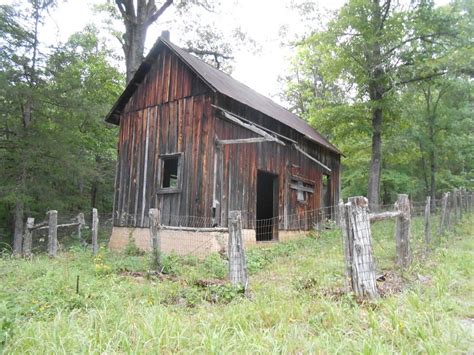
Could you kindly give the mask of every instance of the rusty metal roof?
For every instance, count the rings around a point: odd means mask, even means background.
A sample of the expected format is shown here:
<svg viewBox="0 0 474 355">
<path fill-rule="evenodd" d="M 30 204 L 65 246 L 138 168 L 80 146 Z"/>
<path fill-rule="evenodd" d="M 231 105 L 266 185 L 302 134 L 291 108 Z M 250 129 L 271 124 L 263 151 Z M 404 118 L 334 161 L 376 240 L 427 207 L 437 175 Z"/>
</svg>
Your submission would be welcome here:
<svg viewBox="0 0 474 355">
<path fill-rule="evenodd" d="M 177 55 L 213 90 L 229 97 L 262 113 L 294 129 L 309 139 L 341 155 L 341 152 L 325 138 L 310 126 L 307 122 L 276 103 L 269 98 L 257 92 L 246 85 L 236 80 L 229 75 L 213 67 L 162 37 L 159 37 L 154 46 L 141 65 L 123 93 L 106 118 L 106 121 L 117 123 L 117 117 L 126 104 L 140 82 L 141 82 L 151 66 L 152 62 L 162 45 L 166 46 Z"/>
</svg>

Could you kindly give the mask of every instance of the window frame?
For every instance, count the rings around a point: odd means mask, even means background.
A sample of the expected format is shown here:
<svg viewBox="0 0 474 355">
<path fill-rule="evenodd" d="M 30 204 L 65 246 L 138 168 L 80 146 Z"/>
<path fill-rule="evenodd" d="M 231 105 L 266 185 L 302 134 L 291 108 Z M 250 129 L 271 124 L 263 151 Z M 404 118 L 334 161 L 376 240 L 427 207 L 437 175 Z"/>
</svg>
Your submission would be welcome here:
<svg viewBox="0 0 474 355">
<path fill-rule="evenodd" d="M 303 178 L 299 176 L 290 176 L 290 189 L 295 190 L 297 197 L 297 203 L 302 204 L 306 204 L 309 202 L 310 196 L 309 194 L 314 194 L 315 190 L 315 183 L 311 180 Z M 303 196 L 304 199 L 300 199 L 300 196 Z M 309 185 L 311 186 L 305 186 L 305 184 Z"/>
<path fill-rule="evenodd" d="M 178 152 L 174 153 L 159 154 L 159 177 L 157 193 L 159 194 L 163 194 L 180 193 L 182 190 L 183 170 L 184 162 L 184 152 Z M 176 159 L 178 160 L 177 165 L 177 182 L 176 187 L 162 187 L 163 182 L 164 166 L 166 160 Z"/>
</svg>

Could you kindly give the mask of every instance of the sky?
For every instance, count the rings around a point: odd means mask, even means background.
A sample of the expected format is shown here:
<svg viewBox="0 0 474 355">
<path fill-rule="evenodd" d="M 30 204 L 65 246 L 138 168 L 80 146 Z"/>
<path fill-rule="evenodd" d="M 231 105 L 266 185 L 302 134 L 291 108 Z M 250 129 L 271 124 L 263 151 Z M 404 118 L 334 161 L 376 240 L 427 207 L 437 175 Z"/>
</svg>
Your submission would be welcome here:
<svg viewBox="0 0 474 355">
<path fill-rule="evenodd" d="M 290 3 L 295 0 L 221 0 L 220 10 L 218 14 L 202 12 L 200 16 L 206 17 L 205 21 L 212 19 L 218 28 L 227 29 L 239 27 L 251 37 L 258 45 L 258 50 L 238 50 L 234 52 L 234 60 L 232 76 L 259 92 L 280 103 L 278 95 L 281 90 L 281 86 L 278 82 L 278 77 L 286 72 L 289 61 L 293 53 L 289 47 L 280 45 L 282 41 L 281 30 L 283 26 L 291 36 L 304 30 L 301 18 L 297 12 L 291 9 Z M 105 3 L 105 0 L 68 0 L 64 2 L 60 0 L 60 4 L 46 19 L 45 27 L 42 31 L 41 41 L 53 45 L 59 42 L 65 42 L 70 35 L 81 30 L 88 24 L 94 23 L 99 24 L 103 20 L 92 11 L 93 4 Z M 171 41 L 179 45 L 183 45 L 179 32 L 179 18 L 172 9 L 165 14 L 158 23 L 149 28 L 145 53 L 149 50 L 162 30 L 171 30 Z M 327 9 L 332 10 L 342 6 L 344 0 L 313 0 L 324 15 Z M 112 40 L 108 43 L 122 55 L 118 41 Z M 11 3 L 15 0 L 0 0 L 0 4 Z"/>
</svg>

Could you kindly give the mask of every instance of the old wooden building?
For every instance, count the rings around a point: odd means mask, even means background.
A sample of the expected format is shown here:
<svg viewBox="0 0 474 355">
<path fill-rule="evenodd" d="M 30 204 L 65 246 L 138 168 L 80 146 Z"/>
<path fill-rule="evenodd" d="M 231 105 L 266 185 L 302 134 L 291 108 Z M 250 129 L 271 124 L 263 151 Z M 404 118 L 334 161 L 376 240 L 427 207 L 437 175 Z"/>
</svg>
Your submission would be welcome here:
<svg viewBox="0 0 474 355">
<path fill-rule="evenodd" d="M 228 211 L 241 209 L 244 228 L 255 230 L 255 240 L 277 240 L 282 231 L 296 229 L 309 229 L 316 215 L 304 213 L 326 206 L 335 206 L 339 198 L 340 151 L 301 119 L 274 102 L 173 44 L 167 39 L 160 37 L 108 115 L 106 120 L 120 126 L 114 209 L 114 234 L 122 227 L 148 227 L 148 208 L 156 207 L 161 210 L 162 224 L 203 227 L 227 225 Z M 295 224 L 295 216 L 308 215 Z M 259 224 L 259 220 L 266 220 L 265 226 Z"/>
</svg>

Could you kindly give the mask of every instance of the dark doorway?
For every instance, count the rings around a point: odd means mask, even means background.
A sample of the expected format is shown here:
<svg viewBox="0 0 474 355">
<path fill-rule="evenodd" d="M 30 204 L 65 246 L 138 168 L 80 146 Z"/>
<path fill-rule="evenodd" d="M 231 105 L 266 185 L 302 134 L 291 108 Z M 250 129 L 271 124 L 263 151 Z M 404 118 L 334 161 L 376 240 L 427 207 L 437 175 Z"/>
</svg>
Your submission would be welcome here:
<svg viewBox="0 0 474 355">
<path fill-rule="evenodd" d="M 257 241 L 268 241 L 277 239 L 278 225 L 278 199 L 278 176 L 264 171 L 257 171 L 257 193 L 256 220 L 257 218 L 256 227 L 256 237 Z"/>
</svg>

